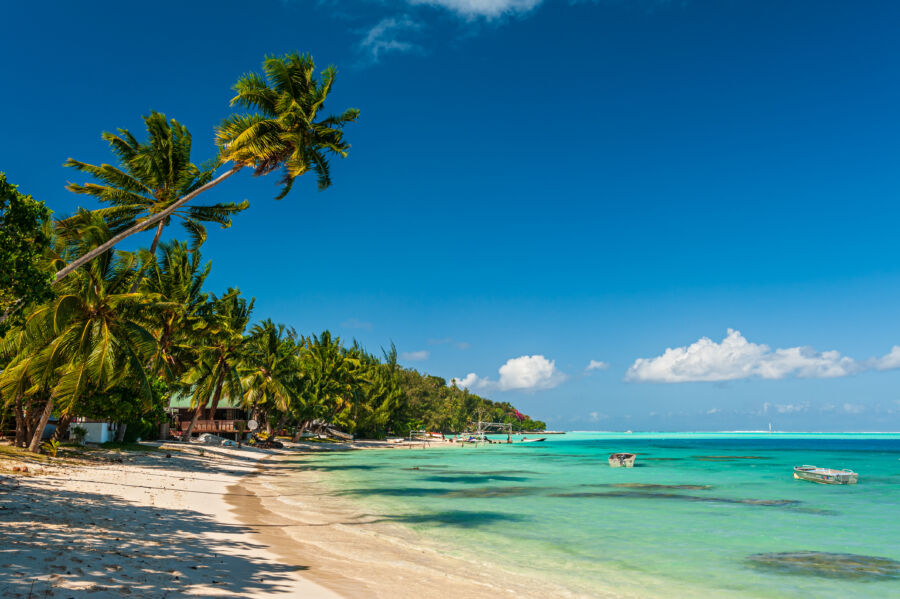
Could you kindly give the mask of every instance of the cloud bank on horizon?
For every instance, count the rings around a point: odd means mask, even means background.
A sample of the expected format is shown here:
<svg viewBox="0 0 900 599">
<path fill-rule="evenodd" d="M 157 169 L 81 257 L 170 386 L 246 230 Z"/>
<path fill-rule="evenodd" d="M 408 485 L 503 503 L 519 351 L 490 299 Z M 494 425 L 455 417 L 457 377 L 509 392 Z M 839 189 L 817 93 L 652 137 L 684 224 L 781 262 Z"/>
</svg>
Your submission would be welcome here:
<svg viewBox="0 0 900 599">
<path fill-rule="evenodd" d="M 474 373 L 470 373 L 462 378 L 451 378 L 450 384 L 462 388 L 477 390 L 488 390 L 509 391 L 513 390 L 530 391 L 553 388 L 567 379 L 567 375 L 556 368 L 554 361 L 548 359 L 542 355 L 526 355 L 510 359 L 498 369 L 499 379 L 495 381 L 486 377 L 480 377 Z"/>
<path fill-rule="evenodd" d="M 726 381 L 753 378 L 763 379 L 806 378 L 831 378 L 847 376 L 867 370 L 888 370 L 900 368 L 900 346 L 894 346 L 890 353 L 882 357 L 860 362 L 834 351 L 818 352 L 809 346 L 802 346 L 772 350 L 768 345 L 749 342 L 738 330 L 728 329 L 726 337 L 718 344 L 706 336 L 687 346 L 666 349 L 662 355 L 651 358 L 638 358 L 628 370 L 625 376 L 625 381 L 666 383 Z"/>
</svg>

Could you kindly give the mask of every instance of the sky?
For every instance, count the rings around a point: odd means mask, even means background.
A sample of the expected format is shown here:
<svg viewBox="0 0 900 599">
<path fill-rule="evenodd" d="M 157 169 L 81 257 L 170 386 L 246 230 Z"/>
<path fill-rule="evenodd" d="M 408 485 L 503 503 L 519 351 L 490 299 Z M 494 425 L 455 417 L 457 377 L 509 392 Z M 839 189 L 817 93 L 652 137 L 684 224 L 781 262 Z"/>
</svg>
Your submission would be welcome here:
<svg viewBox="0 0 900 599">
<path fill-rule="evenodd" d="M 307 334 L 328 330 L 377 352 L 395 342 L 404 365 L 445 378 L 567 430 L 753 430 L 900 431 L 900 202 L 900 38 L 896 34 L 900 5 L 894 2 L 699 0 L 259 0 L 253 2 L 166 0 L 153 3 L 69 2 L 15 3 L 5 7 L 0 49 L 3 83 L 0 167 L 12 182 L 62 215 L 93 204 L 63 188 L 86 177 L 61 165 L 69 157 L 96 164 L 113 160 L 100 132 L 124 127 L 142 137 L 142 116 L 155 109 L 189 126 L 196 163 L 215 157 L 214 126 L 230 113 L 231 86 L 241 74 L 259 69 L 264 55 L 299 50 L 339 69 L 326 113 L 359 107 L 361 119 L 345 129 L 351 154 L 332 164 L 333 187 L 319 193 L 311 176 L 298 181 L 289 197 L 276 202 L 277 177 L 236 176 L 196 201 L 251 201 L 227 231 L 212 227 L 202 255 L 214 263 L 208 286 L 217 293 L 233 285 L 256 299 L 256 319 L 272 318 Z M 166 235 L 186 236 L 173 226 Z"/>
</svg>

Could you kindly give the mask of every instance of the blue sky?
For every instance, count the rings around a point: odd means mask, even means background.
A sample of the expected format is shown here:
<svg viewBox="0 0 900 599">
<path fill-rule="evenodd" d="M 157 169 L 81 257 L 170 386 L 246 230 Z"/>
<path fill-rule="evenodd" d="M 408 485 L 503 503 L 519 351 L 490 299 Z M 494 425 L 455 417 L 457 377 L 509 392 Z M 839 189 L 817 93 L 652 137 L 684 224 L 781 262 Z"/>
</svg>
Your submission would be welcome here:
<svg viewBox="0 0 900 599">
<path fill-rule="evenodd" d="M 209 194 L 207 200 L 251 200 L 230 230 L 211 230 L 203 255 L 213 260 L 212 290 L 235 286 L 257 298 L 257 318 L 273 317 L 306 333 L 328 329 L 375 350 L 394 341 L 411 367 L 468 383 L 471 388 L 566 429 L 701 430 L 761 429 L 800 430 L 899 430 L 900 407 L 900 284 L 898 221 L 900 126 L 900 39 L 894 34 L 900 6 L 891 2 L 564 0 L 468 0 L 180 2 L 138 6 L 117 2 L 19 4 L 6 7 L 0 58 L 4 78 L 1 168 L 16 183 L 63 215 L 85 201 L 62 188 L 84 177 L 60 166 L 68 156 L 92 163 L 111 160 L 100 132 L 122 127 L 141 132 L 141 115 L 156 109 L 185 123 L 193 132 L 197 162 L 214 156 L 213 127 L 229 112 L 230 86 L 241 73 L 258 69 L 264 54 L 300 50 L 340 69 L 329 110 L 359 107 L 362 119 L 348 129 L 351 157 L 333 165 L 334 187 L 320 194 L 310 179 L 276 203 L 276 179 L 240 175 Z"/>
</svg>

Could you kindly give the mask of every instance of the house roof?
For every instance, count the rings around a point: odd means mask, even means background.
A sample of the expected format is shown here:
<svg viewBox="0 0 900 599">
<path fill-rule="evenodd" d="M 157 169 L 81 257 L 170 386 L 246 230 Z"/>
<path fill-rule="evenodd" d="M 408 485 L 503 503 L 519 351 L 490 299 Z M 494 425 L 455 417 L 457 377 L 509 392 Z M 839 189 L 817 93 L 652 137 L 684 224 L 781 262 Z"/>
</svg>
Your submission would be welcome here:
<svg viewBox="0 0 900 599">
<path fill-rule="evenodd" d="M 171 409 L 188 409 L 196 406 L 191 406 L 191 394 L 183 392 L 175 392 L 170 398 L 168 407 Z M 238 409 L 242 407 L 241 402 L 239 398 L 234 399 L 224 396 L 219 400 L 218 409 Z"/>
</svg>

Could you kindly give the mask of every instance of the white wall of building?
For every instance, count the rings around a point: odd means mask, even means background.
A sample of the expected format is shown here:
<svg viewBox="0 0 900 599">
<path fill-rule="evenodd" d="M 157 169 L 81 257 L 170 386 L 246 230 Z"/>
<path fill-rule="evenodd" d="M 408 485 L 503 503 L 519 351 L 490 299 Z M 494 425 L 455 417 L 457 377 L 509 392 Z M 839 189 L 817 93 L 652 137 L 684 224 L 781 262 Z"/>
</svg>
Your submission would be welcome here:
<svg viewBox="0 0 900 599">
<path fill-rule="evenodd" d="M 115 424 L 104 422 L 81 422 L 72 424 L 69 429 L 70 438 L 74 438 L 72 431 L 76 427 L 82 427 L 88 431 L 83 441 L 90 443 L 103 443 L 113 441 L 115 436 Z"/>
</svg>

